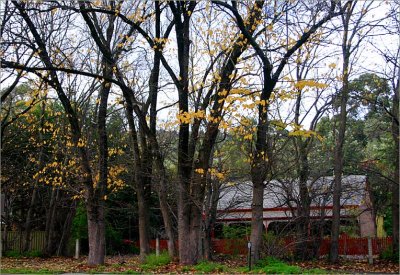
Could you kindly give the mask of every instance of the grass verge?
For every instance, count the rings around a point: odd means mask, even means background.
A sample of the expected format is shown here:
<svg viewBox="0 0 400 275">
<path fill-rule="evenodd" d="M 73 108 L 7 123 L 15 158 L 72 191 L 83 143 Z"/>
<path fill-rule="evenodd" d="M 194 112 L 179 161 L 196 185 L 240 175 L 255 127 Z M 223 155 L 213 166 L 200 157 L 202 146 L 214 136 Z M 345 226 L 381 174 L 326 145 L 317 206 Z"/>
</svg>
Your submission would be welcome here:
<svg viewBox="0 0 400 275">
<path fill-rule="evenodd" d="M 272 257 L 267 257 L 267 258 L 260 260 L 254 267 L 250 272 L 248 267 L 239 267 L 236 271 L 240 273 L 255 273 L 257 274 L 261 273 L 266 274 L 324 274 L 328 273 L 324 270 L 318 269 L 303 269 L 297 266 L 291 265 L 279 260 Z"/>
</svg>

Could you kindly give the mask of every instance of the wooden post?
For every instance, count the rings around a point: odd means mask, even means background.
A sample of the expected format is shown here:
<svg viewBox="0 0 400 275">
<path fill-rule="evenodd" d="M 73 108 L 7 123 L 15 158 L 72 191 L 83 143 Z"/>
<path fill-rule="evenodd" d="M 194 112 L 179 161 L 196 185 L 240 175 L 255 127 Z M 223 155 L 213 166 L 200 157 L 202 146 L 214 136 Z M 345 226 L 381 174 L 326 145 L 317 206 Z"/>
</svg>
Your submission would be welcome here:
<svg viewBox="0 0 400 275">
<path fill-rule="evenodd" d="M 369 264 L 373 264 L 373 256 L 372 245 L 372 241 L 371 237 L 368 237 L 368 262 Z"/>
<path fill-rule="evenodd" d="M 75 254 L 74 258 L 77 259 L 79 259 L 80 249 L 80 243 L 79 239 L 76 239 L 75 246 Z"/>
<path fill-rule="evenodd" d="M 156 256 L 159 256 L 160 254 L 160 243 L 159 238 L 157 235 L 156 242 Z"/>
</svg>

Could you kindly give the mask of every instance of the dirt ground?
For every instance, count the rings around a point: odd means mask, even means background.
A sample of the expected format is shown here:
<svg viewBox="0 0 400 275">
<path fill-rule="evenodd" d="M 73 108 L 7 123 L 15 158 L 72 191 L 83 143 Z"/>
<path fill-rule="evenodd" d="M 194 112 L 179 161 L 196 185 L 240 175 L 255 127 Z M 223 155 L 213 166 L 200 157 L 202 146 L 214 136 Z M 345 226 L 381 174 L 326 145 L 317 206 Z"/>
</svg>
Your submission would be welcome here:
<svg viewBox="0 0 400 275">
<path fill-rule="evenodd" d="M 1 270 L 26 270 L 31 272 L 36 270 L 42 273 L 46 273 L 43 271 L 86 273 L 136 273 L 145 272 L 140 267 L 137 256 L 124 255 L 120 256 L 107 257 L 105 266 L 91 267 L 86 264 L 88 258 L 82 257 L 77 260 L 72 258 L 62 257 L 40 258 L 9 258 L 5 257 L 1 259 Z M 325 270 L 329 273 L 376 273 L 380 274 L 385 273 L 390 273 L 399 274 L 399 265 L 388 261 L 376 260 L 373 265 L 369 265 L 366 260 L 361 260 L 343 261 L 339 264 L 333 265 L 321 260 L 322 261 L 302 262 L 289 263 L 300 267 L 309 269 L 313 268 L 317 268 Z M 146 270 L 145 273 L 184 273 L 188 274 L 196 272 L 189 267 L 182 266 L 174 262 L 169 264 L 152 270 Z M 219 255 L 214 260 L 231 268 L 236 268 L 246 266 L 246 257 L 242 256 L 232 257 Z"/>
</svg>

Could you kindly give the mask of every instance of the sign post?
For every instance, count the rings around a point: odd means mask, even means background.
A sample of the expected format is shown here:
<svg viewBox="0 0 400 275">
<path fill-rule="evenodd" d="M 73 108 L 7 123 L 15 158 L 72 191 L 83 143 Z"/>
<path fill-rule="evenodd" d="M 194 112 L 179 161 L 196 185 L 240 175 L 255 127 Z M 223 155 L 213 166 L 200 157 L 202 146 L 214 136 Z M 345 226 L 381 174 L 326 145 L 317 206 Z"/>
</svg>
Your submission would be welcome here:
<svg viewBox="0 0 400 275">
<path fill-rule="evenodd" d="M 249 241 L 247 245 L 248 247 L 248 262 L 249 272 L 251 269 L 251 251 L 252 243 Z"/>
</svg>

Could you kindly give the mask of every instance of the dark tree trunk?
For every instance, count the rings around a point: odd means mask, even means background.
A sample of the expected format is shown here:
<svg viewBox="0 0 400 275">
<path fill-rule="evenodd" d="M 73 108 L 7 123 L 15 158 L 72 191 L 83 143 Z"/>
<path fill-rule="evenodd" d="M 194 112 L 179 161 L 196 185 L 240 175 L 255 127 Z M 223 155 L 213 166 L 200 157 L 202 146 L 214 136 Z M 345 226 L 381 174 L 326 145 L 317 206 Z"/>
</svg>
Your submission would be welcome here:
<svg viewBox="0 0 400 275">
<path fill-rule="evenodd" d="M 221 185 L 218 180 L 211 181 L 211 186 L 208 191 L 206 207 L 205 214 L 205 219 L 204 242 L 204 247 L 203 258 L 206 260 L 212 260 L 212 231 L 215 226 L 217 215 L 217 209 L 219 198 Z"/>
<path fill-rule="evenodd" d="M 239 38 L 235 44 L 231 52 L 228 60 L 221 70 L 221 79 L 219 87 L 215 94 L 216 96 L 213 107 L 213 116 L 217 122 L 212 122 L 207 126 L 204 141 L 198 154 L 198 159 L 193 163 L 194 150 L 196 141 L 190 142 L 189 124 L 185 122 L 180 123 L 179 128 L 178 157 L 179 192 L 178 201 L 178 224 L 179 256 L 181 264 L 195 264 L 201 254 L 200 236 L 201 231 L 202 207 L 204 200 L 205 179 L 195 172 L 192 179 L 192 169 L 202 169 L 206 174 L 209 167 L 209 158 L 214 145 L 224 101 L 227 95 L 221 96 L 220 92 L 225 91 L 229 93 L 231 86 L 230 76 L 235 68 L 238 58 L 246 48 L 242 45 L 249 43 L 247 39 Z M 175 80 L 178 91 L 179 99 L 179 112 L 184 113 L 189 111 L 188 99 L 189 91 L 189 74 L 188 69 L 189 65 L 190 33 L 190 15 L 193 11 L 196 5 L 196 1 L 192 1 L 183 6 L 182 2 L 168 2 L 174 16 L 178 50 L 179 73 L 180 79 Z M 253 24 L 260 14 L 261 9 L 256 8 L 251 14 L 249 21 L 249 26 Z M 205 111 L 209 103 L 211 95 L 209 95 L 207 102 L 204 103 L 201 109 Z M 196 133 L 192 133 L 192 137 L 196 140 Z"/>
<path fill-rule="evenodd" d="M 200 208 L 196 205 L 192 205 L 192 208 L 190 217 L 191 221 L 190 226 L 190 234 L 189 239 L 190 237 L 191 254 L 192 262 L 197 262 L 202 259 L 201 258 L 203 254 L 202 253 L 202 245 L 201 241 L 202 217 L 202 213 Z"/>
<path fill-rule="evenodd" d="M 149 244 L 149 234 L 148 230 L 149 226 L 149 212 L 147 198 L 146 194 L 148 193 L 146 188 L 149 188 L 148 184 L 144 181 L 151 175 L 146 175 L 146 168 L 147 161 L 143 158 L 147 158 L 146 153 L 148 153 L 145 148 L 141 149 L 147 152 L 145 153 L 141 153 L 139 146 L 139 142 L 138 133 L 137 133 L 133 115 L 133 108 L 131 102 L 128 100 L 127 102 L 126 113 L 131 134 L 132 149 L 134 160 L 134 174 L 136 194 L 138 202 L 138 213 L 139 233 L 140 255 L 140 259 L 143 263 L 146 256 L 149 252 L 150 249 Z M 143 140 L 142 145 L 146 147 L 147 146 Z M 142 141 L 144 138 L 142 135 Z"/>
<path fill-rule="evenodd" d="M 307 155 L 306 148 L 306 143 L 298 139 L 299 149 L 299 195 L 300 199 L 299 203 L 297 207 L 297 211 L 298 221 L 296 225 L 297 233 L 297 244 L 295 250 L 295 258 L 302 260 L 310 259 L 312 256 L 310 244 L 309 239 L 310 215 L 310 208 L 311 200 L 309 194 L 307 183 L 309 175 L 309 168 Z"/>
<path fill-rule="evenodd" d="M 190 252 L 196 248 L 191 247 L 190 238 L 190 215 L 191 217 L 190 208 L 190 202 L 188 196 L 189 192 L 188 183 L 182 179 L 181 180 L 178 192 L 178 233 L 179 251 L 179 255 L 180 263 L 184 265 L 190 265 L 196 263 L 196 259 L 193 259 L 193 254 Z"/>
<path fill-rule="evenodd" d="M 263 234 L 262 236 L 263 228 L 263 213 L 264 191 L 264 184 L 265 176 L 260 176 L 265 173 L 265 168 L 260 168 L 264 171 L 257 172 L 258 169 L 252 169 L 253 194 L 252 199 L 252 210 L 251 229 L 251 233 L 250 240 L 252 247 L 252 260 L 255 264 L 260 258 L 262 244 Z M 261 175 L 258 177 L 255 175 Z"/>
<path fill-rule="evenodd" d="M 149 240 L 149 230 L 150 226 L 149 217 L 149 195 L 150 188 L 148 180 L 148 175 L 139 175 L 138 180 L 136 183 L 136 190 L 138 202 L 138 211 L 139 231 L 140 253 L 140 261 L 144 262 L 146 258 L 150 251 Z M 146 173 L 146 168 L 145 171 L 139 172 L 136 171 L 136 173 Z M 144 167 L 142 165 L 142 170 Z"/>
<path fill-rule="evenodd" d="M 252 261 L 254 262 L 259 261 L 262 244 L 263 214 L 264 188 L 264 183 L 270 170 L 272 155 L 270 140 L 268 140 L 268 108 L 260 104 L 258 108 L 258 119 L 256 139 L 256 145 L 253 153 L 254 157 L 251 170 L 251 174 L 253 186 L 252 212 L 251 231 L 251 236 L 250 240 L 252 245 Z M 263 70 L 264 78 L 264 86 L 261 95 L 261 100 L 268 100 L 276 83 L 277 82 L 272 81 L 269 75 L 268 69 L 264 66 Z"/>
<path fill-rule="evenodd" d="M 45 238 L 45 243 L 44 254 L 49 256 L 53 254 L 54 252 L 55 246 L 53 241 L 54 227 L 56 217 L 57 207 L 57 203 L 59 195 L 59 188 L 57 187 L 52 187 L 51 195 L 50 200 L 48 211 L 46 217 Z"/>
<path fill-rule="evenodd" d="M 392 115 L 392 136 L 394 140 L 395 144 L 395 160 L 394 183 L 392 187 L 392 221 L 393 243 L 393 254 L 398 256 L 399 250 L 399 176 L 400 170 L 399 159 L 400 155 L 399 140 L 399 105 L 400 83 L 400 69 L 399 67 L 396 86 L 394 88 L 393 102 Z"/>
<path fill-rule="evenodd" d="M 138 208 L 139 233 L 140 253 L 140 258 L 141 262 L 144 262 L 146 257 L 148 254 L 150 250 L 149 243 L 149 235 L 148 237 L 149 222 L 148 209 L 145 196 L 144 194 L 144 190 L 138 186 L 137 190 Z"/>
<path fill-rule="evenodd" d="M 92 201 L 88 201 L 86 206 L 87 212 L 88 226 L 89 246 L 88 265 L 98 265 L 104 263 L 105 255 L 105 220 L 104 205 L 104 201 L 99 199 L 93 199 Z"/>
<path fill-rule="evenodd" d="M 178 230 L 179 252 L 180 264 L 195 264 L 197 261 L 196 257 L 198 245 L 197 244 L 198 239 L 194 240 L 190 238 L 196 238 L 196 234 L 191 234 L 191 228 L 195 228 L 191 224 L 192 215 L 197 216 L 197 213 L 191 213 L 192 210 L 197 211 L 196 209 L 191 209 L 192 202 L 190 198 L 190 190 L 192 165 L 189 154 L 189 124 L 185 122 L 179 124 L 178 157 L 178 173 L 179 177 L 178 182 L 179 187 L 178 194 Z M 189 93 L 189 63 L 190 37 L 190 15 L 188 11 L 192 12 L 197 3 L 192 1 L 185 7 L 183 2 L 176 2 L 170 2 L 169 5 L 174 15 L 177 40 L 179 71 L 180 78 L 178 82 L 179 111 L 185 113 L 189 111 L 188 99 Z M 194 243 L 194 247 L 190 246 Z"/>
<path fill-rule="evenodd" d="M 348 37 L 349 27 L 351 14 L 349 5 L 349 10 L 343 17 L 344 33 L 342 43 L 343 69 L 342 72 L 343 77 L 342 86 L 340 93 L 340 104 L 338 118 L 338 132 L 336 138 L 336 144 L 334 154 L 334 175 L 333 198 L 332 220 L 331 235 L 331 243 L 329 259 L 333 263 L 337 263 L 339 259 L 339 244 L 340 222 L 340 212 L 341 206 L 340 201 L 342 189 L 342 179 L 344 156 L 344 147 L 347 116 L 347 105 L 349 93 L 349 69 L 350 51 Z"/>
<path fill-rule="evenodd" d="M 36 182 L 33 188 L 32 193 L 32 194 L 27 214 L 24 228 L 23 247 L 23 251 L 26 252 L 30 250 L 31 237 L 32 217 L 36 200 L 37 189 L 37 185 Z"/>
<path fill-rule="evenodd" d="M 4 222 L 4 223 L 1 227 L 3 231 L 3 232 L 1 235 L 1 239 L 2 241 L 0 249 L 1 249 L 0 254 L 1 252 L 0 257 L 4 254 L 1 253 L 8 251 L 8 230 L 10 222 L 9 217 L 9 207 L 6 207 L 7 199 L 7 194 L 6 192 L 2 192 L 2 193 L 4 200 L 4 205 L 3 203 L 4 211 L 4 215 L 1 217 L 0 217 Z"/>
<path fill-rule="evenodd" d="M 87 199 L 86 206 L 88 222 L 88 230 L 89 248 L 88 265 L 95 265 L 104 264 L 105 252 L 105 212 L 104 203 L 106 192 L 108 177 L 108 152 L 107 121 L 107 111 L 108 99 L 111 87 L 110 83 L 104 81 L 101 86 L 99 92 L 99 108 L 97 116 L 98 149 L 99 159 L 98 165 L 99 175 L 99 181 L 94 185 L 86 184 L 87 192 Z M 112 78 L 113 74 L 113 66 L 109 61 L 107 57 L 103 56 L 101 64 L 103 69 L 102 72 L 104 78 L 107 79 Z M 115 17 L 110 17 L 107 29 L 106 43 L 110 46 L 114 28 Z"/>
<path fill-rule="evenodd" d="M 310 169 L 308 159 L 308 145 L 310 144 L 310 140 L 308 137 L 304 142 L 302 136 L 294 139 L 295 144 L 297 161 L 297 173 L 299 188 L 299 200 L 297 203 L 297 221 L 296 225 L 297 237 L 294 255 L 296 259 L 303 260 L 312 258 L 312 253 L 310 253 L 311 248 L 309 244 L 309 234 L 308 234 L 310 223 L 310 208 L 311 200 L 310 198 L 307 184 L 309 179 Z M 298 94 L 295 107 L 295 118 L 294 118 L 296 125 L 300 125 L 300 111 L 302 100 L 302 90 L 298 89 Z M 296 67 L 297 80 L 299 81 L 303 78 L 299 66 Z"/>
<path fill-rule="evenodd" d="M 62 256 L 66 256 L 68 255 L 67 246 L 67 242 L 71 236 L 72 222 L 76 212 L 76 201 L 73 201 L 71 205 L 70 209 L 64 222 L 63 228 L 61 234 L 60 240 L 58 244 L 56 255 L 59 256 L 64 255 Z"/>
<path fill-rule="evenodd" d="M 171 258 L 175 256 L 175 240 L 173 226 L 168 203 L 168 199 L 167 194 L 168 194 L 167 183 L 167 177 L 164 166 L 162 161 L 161 156 L 156 156 L 156 165 L 157 165 L 160 177 L 159 184 L 159 191 L 158 193 L 159 197 L 160 209 L 162 214 L 164 225 L 165 230 L 168 238 L 168 252 Z"/>
<path fill-rule="evenodd" d="M 347 100 L 347 91 L 348 87 L 346 83 L 348 83 L 347 81 L 343 83 L 341 105 L 339 119 L 339 130 L 336 142 L 335 152 L 334 159 L 334 176 L 333 199 L 332 220 L 331 237 L 330 260 L 333 264 L 334 263 L 338 262 L 339 258 L 338 243 L 339 239 L 340 227 L 340 212 L 341 206 L 340 201 L 342 189 L 343 156 L 343 149 L 345 134 L 347 114 L 346 108 Z"/>
</svg>

